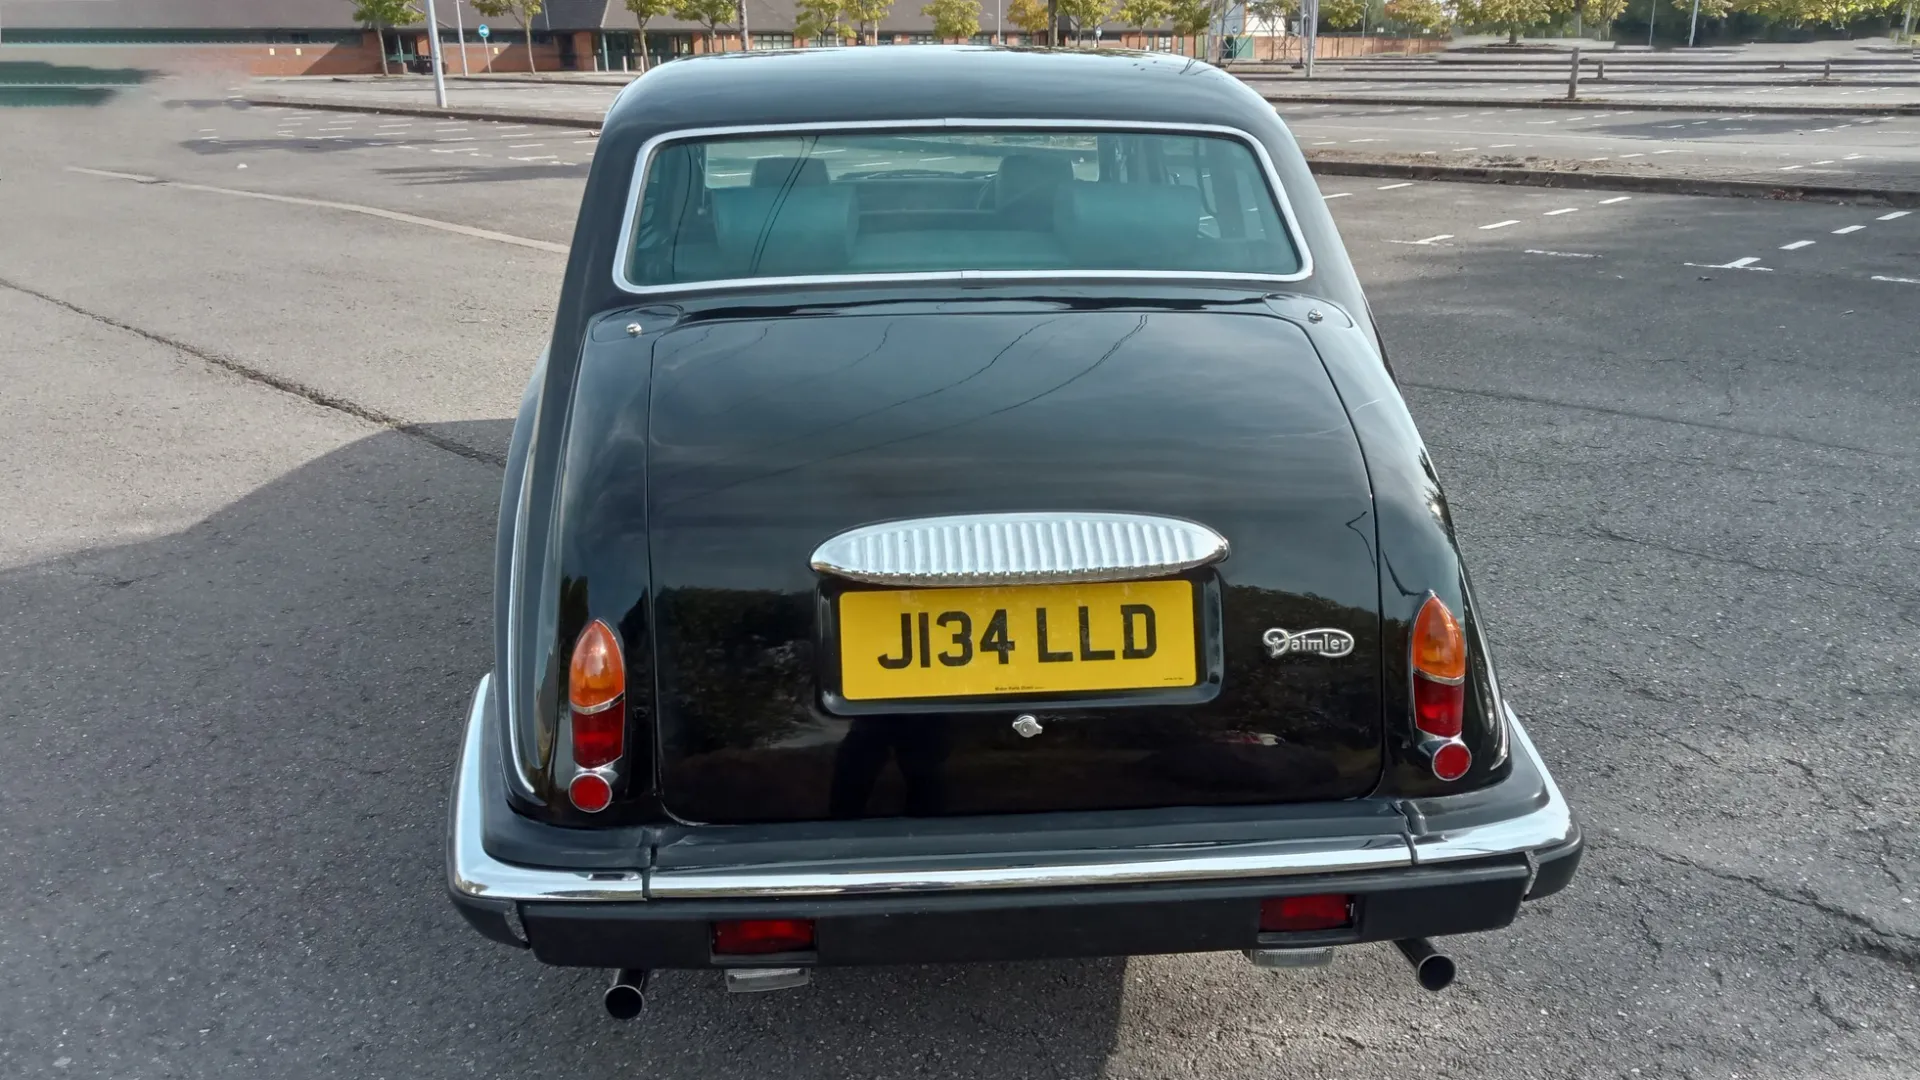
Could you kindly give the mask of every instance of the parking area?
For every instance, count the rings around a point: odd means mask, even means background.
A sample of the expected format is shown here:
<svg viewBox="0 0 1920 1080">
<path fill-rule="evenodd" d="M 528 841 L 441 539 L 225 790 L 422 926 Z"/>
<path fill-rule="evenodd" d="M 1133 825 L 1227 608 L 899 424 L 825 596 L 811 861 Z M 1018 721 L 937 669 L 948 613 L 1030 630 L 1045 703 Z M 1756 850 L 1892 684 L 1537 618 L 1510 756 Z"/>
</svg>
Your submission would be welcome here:
<svg viewBox="0 0 1920 1080">
<path fill-rule="evenodd" d="M 1588 828 L 1592 852 L 1573 888 L 1525 911 L 1513 930 L 1451 942 L 1463 975 L 1443 997 L 1420 991 L 1390 947 L 1352 948 L 1321 971 L 1272 974 L 1228 955 L 823 973 L 805 992 L 729 999 L 713 975 L 665 975 L 643 1021 L 616 1026 L 598 1009 L 599 973 L 552 970 L 474 937 L 444 900 L 443 804 L 467 693 L 489 662 L 492 548 L 502 453 L 530 364 L 544 344 L 594 140 L 591 130 L 232 107 L 219 95 L 176 95 L 86 114 L 15 110 L 0 117 L 0 143 L 13 148 L 0 222 L 0 405 L 13 426 L 0 451 L 13 509 L 0 524 L 1 756 L 17 764 L 0 793 L 0 903 L 0 1076 L 455 1078 L 536 1072 L 586 1077 L 1222 1077 L 1907 1077 L 1920 1047 L 1920 733 L 1916 735 L 1920 415 L 1920 214 L 1874 207 L 1328 177 L 1321 180 L 1449 495 L 1508 690 Z"/>
</svg>

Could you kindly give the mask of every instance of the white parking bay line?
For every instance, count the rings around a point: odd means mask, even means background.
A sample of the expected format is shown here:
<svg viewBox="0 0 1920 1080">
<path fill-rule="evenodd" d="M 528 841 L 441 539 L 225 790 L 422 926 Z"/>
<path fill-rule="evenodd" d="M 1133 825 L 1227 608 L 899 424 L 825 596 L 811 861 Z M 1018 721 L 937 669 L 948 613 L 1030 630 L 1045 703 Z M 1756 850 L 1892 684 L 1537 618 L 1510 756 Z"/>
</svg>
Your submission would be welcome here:
<svg viewBox="0 0 1920 1080">
<path fill-rule="evenodd" d="M 1391 240 L 1387 242 L 1409 246 L 1431 246 L 1441 241 L 1453 238 L 1453 234 L 1440 234 L 1429 238 L 1413 241 Z"/>
<path fill-rule="evenodd" d="M 1449 152 L 1469 152 L 1479 149 L 1474 146 L 1466 146 L 1464 147 L 1452 148 Z"/>
<path fill-rule="evenodd" d="M 1599 201 L 1599 205 L 1610 205 L 1630 200 L 1633 196 L 1618 196 Z"/>
<path fill-rule="evenodd" d="M 1871 279 L 1875 281 L 1916 285 L 1920 285 L 1920 279 L 1915 279 L 1900 277 L 1873 275 Z"/>
<path fill-rule="evenodd" d="M 1328 200 L 1352 196 L 1353 192 L 1341 192 L 1337 193 L 1323 195 L 1323 200 Z"/>
<path fill-rule="evenodd" d="M 533 144 L 513 144 L 508 147 L 510 149 L 520 149 L 539 148 L 545 145 L 542 143 L 537 143 Z"/>
<path fill-rule="evenodd" d="M 1413 186 L 1412 182 L 1401 182 L 1377 187 L 1376 190 L 1383 191 L 1409 187 Z"/>
<path fill-rule="evenodd" d="M 1519 219 L 1511 219 L 1482 226 L 1479 227 L 1482 231 L 1498 229 L 1514 225 L 1519 223 Z"/>
<path fill-rule="evenodd" d="M 1488 148 L 1493 149 L 1510 148 L 1515 146 L 1518 144 L 1493 144 Z"/>
<path fill-rule="evenodd" d="M 1830 165 L 1835 163 L 1833 159 L 1827 159 L 1810 163 L 1814 166 L 1819 166 Z"/>
<path fill-rule="evenodd" d="M 1620 155 L 1622 160 L 1637 158 L 1647 156 L 1645 153 L 1632 153 L 1630 154 L 1626 154 Z"/>
<path fill-rule="evenodd" d="M 1578 208 L 1562 208 L 1546 212 L 1541 216 L 1557 216 L 1576 212 Z"/>
<path fill-rule="evenodd" d="M 1524 253 L 1528 254 L 1576 258 L 1599 258 L 1599 255 L 1591 253 L 1564 252 L 1560 251 L 1537 249 L 1525 249 Z"/>
<path fill-rule="evenodd" d="M 540 156 L 510 156 L 509 160 L 527 162 L 557 160 L 557 155 L 544 155 Z"/>
<path fill-rule="evenodd" d="M 1836 229 L 1831 232 L 1835 235 L 1840 235 L 1849 234 L 1864 229 L 1865 225 L 1851 225 Z"/>
<path fill-rule="evenodd" d="M 596 139 L 581 139 L 579 140 L 572 140 L 574 145 L 588 144 L 600 141 Z"/>
<path fill-rule="evenodd" d="M 1732 268 L 1743 268 L 1759 261 L 1757 257 L 1746 257 L 1732 261 L 1726 265 Z"/>
<path fill-rule="evenodd" d="M 1816 241 L 1808 240 L 1801 240 L 1782 245 L 1781 250 L 1796 250 L 1813 245 Z"/>
<path fill-rule="evenodd" d="M 1804 166 L 1796 164 L 1797 165 L 1792 165 L 1781 167 L 1779 171 L 1792 171 L 1804 168 Z"/>
<path fill-rule="evenodd" d="M 1882 221 L 1889 221 L 1898 219 L 1909 215 L 1912 211 L 1902 210 L 1897 210 L 1880 216 L 1875 220 Z"/>
</svg>

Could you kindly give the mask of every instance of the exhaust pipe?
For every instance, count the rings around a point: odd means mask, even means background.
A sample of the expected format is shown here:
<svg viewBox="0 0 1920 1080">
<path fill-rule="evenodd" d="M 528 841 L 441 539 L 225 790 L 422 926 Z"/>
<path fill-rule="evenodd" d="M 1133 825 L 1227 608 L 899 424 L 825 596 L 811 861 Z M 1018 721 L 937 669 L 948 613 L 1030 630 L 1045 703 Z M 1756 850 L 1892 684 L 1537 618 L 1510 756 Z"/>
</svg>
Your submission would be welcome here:
<svg viewBox="0 0 1920 1080">
<path fill-rule="evenodd" d="M 645 990 L 650 974 L 647 969 L 619 969 L 614 974 L 612 982 L 603 995 L 603 1003 L 610 1017 L 621 1020 L 630 1020 L 638 1016 L 645 1008 Z"/>
<path fill-rule="evenodd" d="M 1426 938 L 1397 939 L 1394 943 L 1413 967 L 1420 985 L 1430 991 L 1437 992 L 1443 990 L 1453 982 L 1456 972 L 1456 965 L 1448 956 L 1437 951 L 1430 940 Z"/>
</svg>

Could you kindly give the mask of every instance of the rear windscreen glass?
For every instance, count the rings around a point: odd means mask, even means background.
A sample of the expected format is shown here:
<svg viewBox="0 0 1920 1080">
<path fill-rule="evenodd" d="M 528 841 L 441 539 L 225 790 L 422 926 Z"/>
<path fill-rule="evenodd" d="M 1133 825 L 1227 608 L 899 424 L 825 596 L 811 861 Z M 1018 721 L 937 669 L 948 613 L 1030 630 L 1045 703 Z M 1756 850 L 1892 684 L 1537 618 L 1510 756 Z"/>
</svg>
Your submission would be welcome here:
<svg viewBox="0 0 1920 1080">
<path fill-rule="evenodd" d="M 939 130 L 926 132 L 761 135 L 664 143 L 648 159 L 626 267 L 628 283 L 641 287 L 743 278 L 969 271 L 1160 271 L 1293 276 L 1303 263 L 1261 162 L 1247 143 L 1231 137 L 1167 133 Z"/>
</svg>

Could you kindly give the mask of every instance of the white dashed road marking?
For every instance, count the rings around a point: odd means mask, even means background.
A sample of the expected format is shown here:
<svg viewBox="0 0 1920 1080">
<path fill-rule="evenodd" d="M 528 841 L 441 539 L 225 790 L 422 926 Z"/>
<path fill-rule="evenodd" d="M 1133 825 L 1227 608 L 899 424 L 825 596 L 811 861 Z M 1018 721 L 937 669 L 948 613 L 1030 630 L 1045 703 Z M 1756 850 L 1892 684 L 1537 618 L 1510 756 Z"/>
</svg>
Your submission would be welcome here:
<svg viewBox="0 0 1920 1080">
<path fill-rule="evenodd" d="M 509 145 L 508 149 L 520 149 L 539 148 L 545 145 L 541 143 L 533 144 L 515 144 Z"/>
<path fill-rule="evenodd" d="M 1801 240 L 1782 245 L 1781 250 L 1797 250 L 1804 247 L 1813 245 L 1816 241 L 1808 240 Z"/>
<path fill-rule="evenodd" d="M 1479 227 L 1482 231 L 1499 229 L 1520 223 L 1517 218 L 1503 221 L 1481 226 Z"/>
<path fill-rule="evenodd" d="M 1324 201 L 1338 198 L 1348 197 L 1352 195 L 1352 192 L 1342 192 L 1340 193 L 1328 194 L 1323 196 Z"/>
<path fill-rule="evenodd" d="M 1910 284 L 1913 285 L 1920 285 L 1920 279 L 1914 279 L 1908 278 L 1877 275 L 1873 275 L 1871 280 L 1884 282 Z"/>
<path fill-rule="evenodd" d="M 1410 182 L 1401 182 L 1392 184 L 1380 186 L 1375 189 L 1383 191 L 1409 187 L 1414 185 Z"/>
<path fill-rule="evenodd" d="M 1697 264 L 1689 262 L 1682 264 L 1690 267 L 1716 269 L 1744 269 L 1762 272 L 1772 272 L 1771 268 L 1751 265 L 1758 262 L 1758 257 L 1744 257 L 1725 264 Z"/>
<path fill-rule="evenodd" d="M 1804 166 L 1796 164 L 1783 167 L 1778 171 L 1792 171 L 1804 168 Z"/>
<path fill-rule="evenodd" d="M 1583 258 L 1598 258 L 1598 254 L 1587 253 L 1567 252 L 1537 249 L 1525 249 L 1525 254 L 1542 255 L 1560 257 Z"/>
<path fill-rule="evenodd" d="M 1394 240 L 1388 242 L 1410 246 L 1431 246 L 1441 241 L 1453 238 L 1453 234 L 1440 234 L 1435 236 L 1415 241 L 1406 241 Z"/>
<path fill-rule="evenodd" d="M 1609 205 L 1630 200 L 1633 196 L 1619 196 L 1601 200 L 1600 205 Z"/>
<path fill-rule="evenodd" d="M 1902 210 L 1894 211 L 1876 218 L 1879 221 L 1889 221 L 1898 219 L 1909 215 L 1912 211 Z"/>
<path fill-rule="evenodd" d="M 557 155 L 543 155 L 541 156 L 511 156 L 509 160 L 527 162 L 557 160 Z"/>
<path fill-rule="evenodd" d="M 1562 208 L 1546 212 L 1541 216 L 1557 216 L 1576 212 L 1577 208 Z"/>
<path fill-rule="evenodd" d="M 1864 229 L 1865 225 L 1852 225 L 1833 230 L 1833 235 L 1844 235 Z"/>
</svg>

